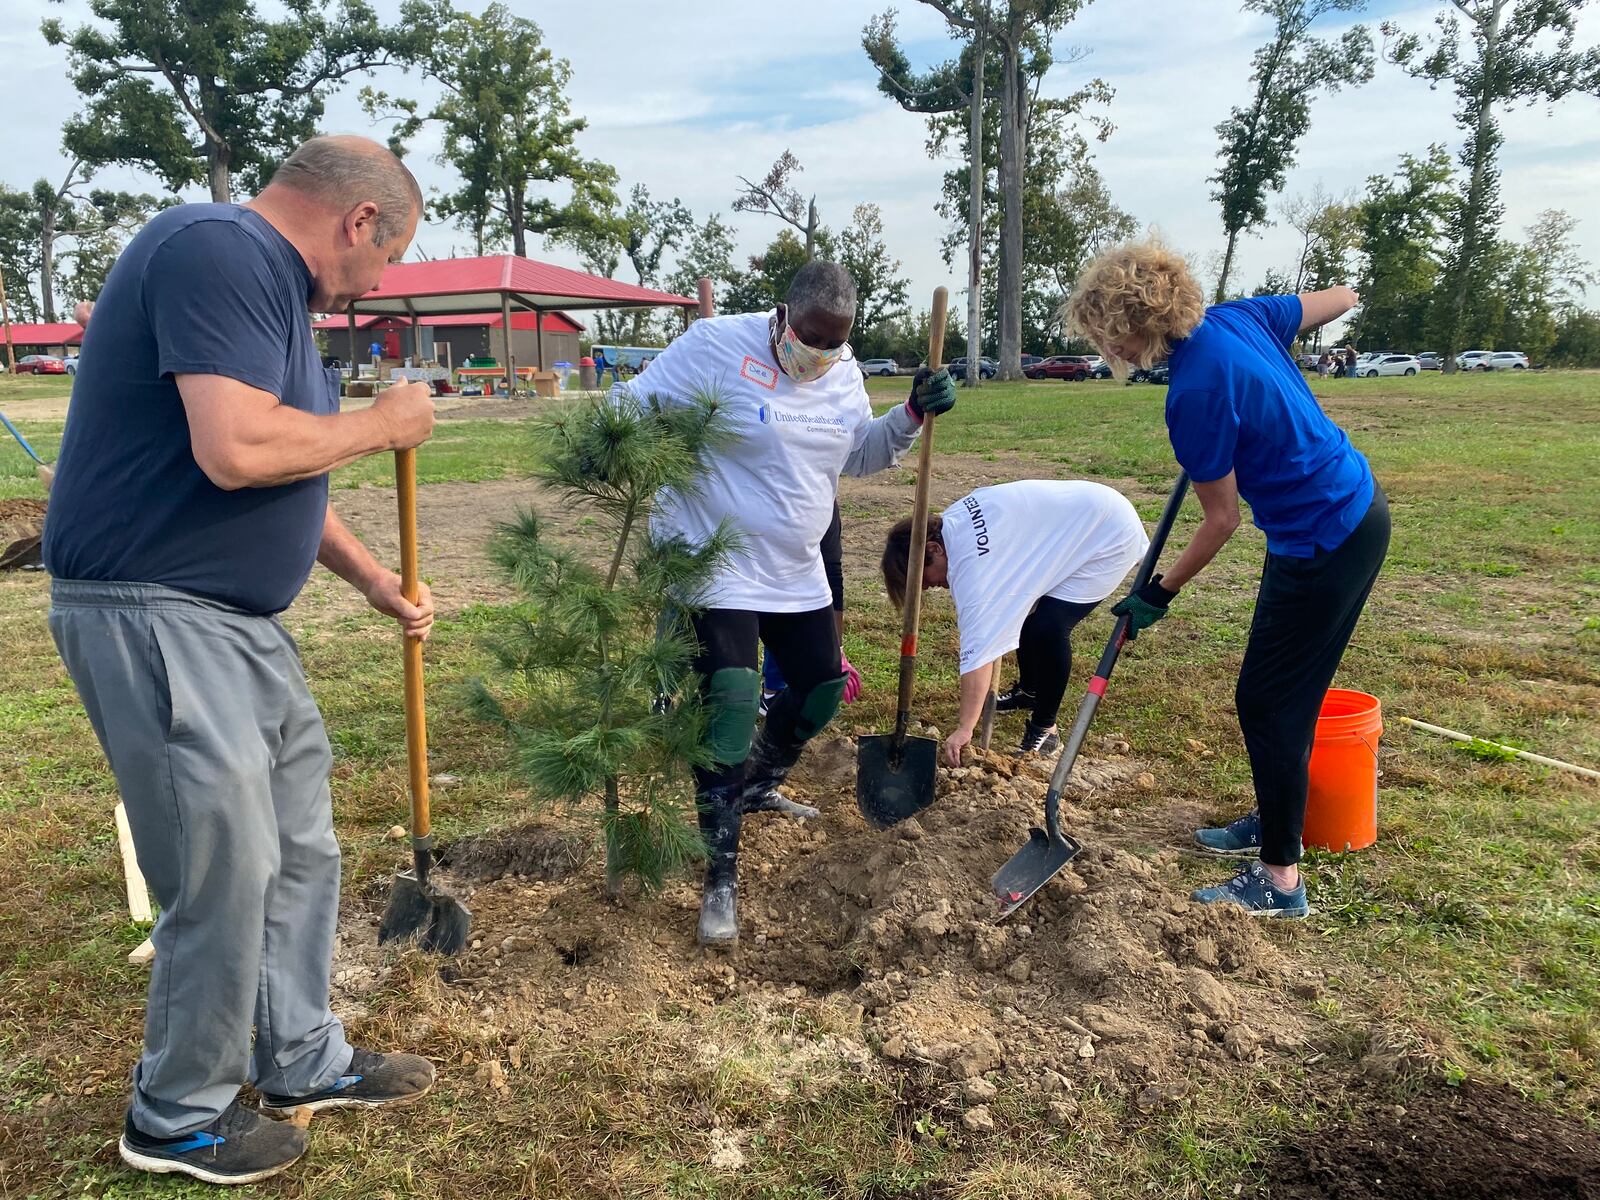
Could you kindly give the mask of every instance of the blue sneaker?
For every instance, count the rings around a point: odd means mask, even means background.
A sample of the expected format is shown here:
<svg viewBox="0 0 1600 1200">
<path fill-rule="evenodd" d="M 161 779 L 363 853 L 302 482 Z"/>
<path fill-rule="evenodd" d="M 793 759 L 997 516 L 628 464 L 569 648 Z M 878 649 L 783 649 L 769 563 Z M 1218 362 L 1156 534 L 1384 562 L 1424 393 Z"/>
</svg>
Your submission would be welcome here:
<svg viewBox="0 0 1600 1200">
<path fill-rule="evenodd" d="M 1257 860 L 1244 865 L 1232 879 L 1223 884 L 1196 890 L 1192 895 L 1193 900 L 1203 903 L 1230 903 L 1242 906 L 1251 916 L 1305 918 L 1310 912 L 1303 877 L 1294 889 L 1287 891 L 1275 887 L 1265 867 Z"/>
<path fill-rule="evenodd" d="M 177 1137 L 152 1137 L 135 1127 L 130 1114 L 125 1117 L 123 1133 L 119 1142 L 119 1154 L 124 1162 L 135 1169 L 158 1174 L 183 1174 L 213 1185 L 238 1185 L 261 1181 L 281 1172 L 304 1155 L 308 1140 L 304 1128 L 271 1120 L 234 1102 L 220 1117 L 202 1129 Z"/>
<path fill-rule="evenodd" d="M 1258 809 L 1251 812 L 1224 827 L 1199 829 L 1195 833 L 1195 841 L 1199 849 L 1207 853 L 1223 856 L 1255 857 L 1259 855 L 1262 842 L 1260 817 Z"/>
</svg>

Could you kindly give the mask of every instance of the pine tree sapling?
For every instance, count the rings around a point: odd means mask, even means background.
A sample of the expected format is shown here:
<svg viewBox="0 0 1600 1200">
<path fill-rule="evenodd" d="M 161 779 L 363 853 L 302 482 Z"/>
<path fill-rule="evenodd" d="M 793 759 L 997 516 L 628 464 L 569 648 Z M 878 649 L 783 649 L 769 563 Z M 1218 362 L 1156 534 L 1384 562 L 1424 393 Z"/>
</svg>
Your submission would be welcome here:
<svg viewBox="0 0 1600 1200">
<path fill-rule="evenodd" d="M 542 519 L 527 511 L 499 529 L 492 554 L 521 596 L 487 638 L 497 669 L 492 680 L 474 680 L 469 697 L 473 712 L 505 729 L 515 747 L 518 766 L 536 798 L 582 805 L 598 799 L 606 849 L 606 893 L 615 900 L 629 874 L 653 890 L 704 852 L 693 818 L 692 767 L 711 765 L 705 742 L 705 719 L 692 666 L 697 647 L 685 607 L 662 608 L 665 598 L 697 596 L 736 544 L 727 527 L 696 549 L 678 540 L 654 540 L 646 528 L 649 509 L 659 489 L 694 494 L 707 453 L 731 439 L 715 395 L 665 410 L 624 395 L 565 409 L 539 423 L 538 434 L 549 448 L 536 477 L 595 525 L 595 541 L 605 552 L 597 563 L 556 543 Z"/>
</svg>

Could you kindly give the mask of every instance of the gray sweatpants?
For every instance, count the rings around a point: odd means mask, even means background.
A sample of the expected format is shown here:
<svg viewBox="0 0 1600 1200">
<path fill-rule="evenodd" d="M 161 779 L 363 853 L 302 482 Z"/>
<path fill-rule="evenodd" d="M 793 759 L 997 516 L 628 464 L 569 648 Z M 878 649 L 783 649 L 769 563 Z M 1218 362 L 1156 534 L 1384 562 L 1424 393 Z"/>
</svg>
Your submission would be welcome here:
<svg viewBox="0 0 1600 1200">
<path fill-rule="evenodd" d="M 150 1136 L 175 1136 L 201 1128 L 223 1112 L 247 1080 L 266 1093 L 298 1095 L 326 1088 L 348 1067 L 352 1052 L 329 1005 L 329 978 L 339 901 L 340 854 L 333 830 L 329 786 L 331 751 L 291 637 L 275 620 L 157 585 L 56 580 L 52 586 L 51 631 L 110 763 L 129 817 L 139 864 L 162 910 L 153 934 L 156 953 L 149 989 L 143 1053 L 133 1072 L 132 1120 Z"/>
</svg>

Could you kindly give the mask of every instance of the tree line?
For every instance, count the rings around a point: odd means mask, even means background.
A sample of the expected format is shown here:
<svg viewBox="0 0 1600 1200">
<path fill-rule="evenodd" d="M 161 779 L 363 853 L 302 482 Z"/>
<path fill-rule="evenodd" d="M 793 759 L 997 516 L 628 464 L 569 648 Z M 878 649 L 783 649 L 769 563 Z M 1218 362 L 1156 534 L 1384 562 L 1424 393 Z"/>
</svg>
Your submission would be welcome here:
<svg viewBox="0 0 1600 1200">
<path fill-rule="evenodd" d="M 21 317 L 51 320 L 74 299 L 93 297 L 127 235 L 185 187 L 205 186 L 216 201 L 259 187 L 285 153 L 318 130 L 328 97 L 355 77 L 403 71 L 434 84 L 433 101 L 363 85 L 359 99 L 403 155 L 427 129 L 454 183 L 428 197 L 429 217 L 455 226 L 474 254 L 551 244 L 569 247 L 588 271 L 690 295 L 699 276 L 715 279 L 721 309 L 748 311 L 773 304 L 806 258 L 825 253 L 849 267 L 861 292 L 855 343 L 858 355 L 916 361 L 924 315 L 913 311 L 902 266 L 889 250 L 880 209 L 861 203 L 834 229 L 801 185 L 803 165 L 786 150 L 761 177 L 739 177 L 730 209 L 781 224 L 766 248 L 738 263 L 732 225 L 637 184 L 622 194 L 616 169 L 580 151 L 585 122 L 566 99 L 572 68 L 549 48 L 538 25 L 497 2 L 475 15 L 442 0 L 405 0 L 396 22 L 384 23 L 365 0 L 285 0 L 282 17 L 263 16 L 253 0 L 97 0 L 92 23 L 42 22 L 45 41 L 65 48 L 82 106 L 63 126 L 67 172 L 23 190 L 0 187 L 0 262 Z M 1447 0 L 1429 33 L 1353 24 L 1330 38 L 1322 27 L 1358 17 L 1366 0 L 1243 0 L 1243 8 L 1270 21 L 1273 34 L 1256 52 L 1247 95 L 1218 126 L 1218 169 L 1211 178 L 1224 240 L 1214 274 L 1217 299 L 1233 295 L 1238 245 L 1280 218 L 1298 234 L 1300 258 L 1254 289 L 1356 282 L 1365 299 L 1350 329 L 1362 343 L 1440 348 L 1515 343 L 1537 360 L 1595 363 L 1597 317 L 1582 307 L 1591 272 L 1576 254 L 1573 216 L 1546 212 L 1519 241 L 1505 237 L 1499 190 L 1500 116 L 1508 106 L 1600 94 L 1600 50 L 1575 48 L 1575 18 L 1588 0 Z M 906 53 L 893 9 L 870 19 L 861 47 L 886 98 L 927 120 L 929 156 L 950 162 L 935 208 L 946 221 L 945 260 L 968 267 L 966 321 L 953 321 L 951 349 L 996 356 L 1002 379 L 1021 375 L 1021 353 L 1070 350 L 1055 315 L 1083 264 L 1102 247 L 1136 234 L 1141 223 L 1113 200 L 1092 149 L 1112 133 L 1110 84 L 1078 70 L 1089 52 L 1061 41 L 1088 0 L 919 0 L 941 16 L 951 40 L 949 57 L 919 69 Z M 1463 142 L 1453 158 L 1441 145 L 1369 180 L 1362 196 L 1281 198 L 1320 95 L 1360 86 L 1387 68 L 1453 91 Z M 598 313 L 596 340 L 649 344 L 671 334 L 648 313 Z M 129 164 L 159 179 L 163 195 L 95 188 L 97 170 Z"/>
</svg>

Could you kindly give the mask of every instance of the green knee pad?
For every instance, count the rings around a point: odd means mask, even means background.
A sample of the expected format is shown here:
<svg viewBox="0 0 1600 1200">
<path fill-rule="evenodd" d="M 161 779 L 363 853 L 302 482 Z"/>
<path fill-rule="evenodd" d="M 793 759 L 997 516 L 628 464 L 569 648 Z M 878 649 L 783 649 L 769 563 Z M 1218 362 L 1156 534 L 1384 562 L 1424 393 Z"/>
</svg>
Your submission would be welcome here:
<svg viewBox="0 0 1600 1200">
<path fill-rule="evenodd" d="M 846 678 L 842 676 L 818 685 L 809 692 L 802 706 L 795 728 L 796 735 L 805 740 L 815 737 L 831 720 L 839 710 L 847 684 Z"/>
<path fill-rule="evenodd" d="M 708 682 L 706 697 L 708 712 L 707 737 L 708 745 L 717 763 L 731 766 L 744 762 L 750 752 L 759 713 L 760 677 L 754 669 L 729 667 L 715 671 Z"/>
</svg>

